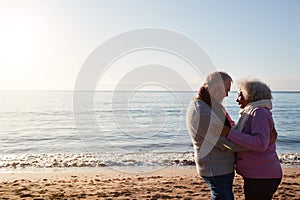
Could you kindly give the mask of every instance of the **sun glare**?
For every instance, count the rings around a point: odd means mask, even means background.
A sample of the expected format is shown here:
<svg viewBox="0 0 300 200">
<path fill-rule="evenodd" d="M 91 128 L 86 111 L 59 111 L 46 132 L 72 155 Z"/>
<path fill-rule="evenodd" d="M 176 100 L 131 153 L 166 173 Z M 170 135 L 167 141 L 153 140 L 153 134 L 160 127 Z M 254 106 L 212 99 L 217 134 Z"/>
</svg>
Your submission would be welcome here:
<svg viewBox="0 0 300 200">
<path fill-rule="evenodd" d="M 39 37 L 37 19 L 35 19 L 27 13 L 19 11 L 15 12 L 6 12 L 5 19 L 0 20 L 0 70 L 2 82 L 6 82 L 11 85 L 24 85 L 24 82 L 31 80 L 36 70 L 39 66 L 40 62 L 41 38 Z"/>
<path fill-rule="evenodd" d="M 5 28 L 7 29 L 2 32 L 3 33 L 1 45 L 2 45 L 1 50 L 2 50 L 1 54 L 3 57 L 5 61 L 5 63 L 3 63 L 5 67 L 9 67 L 18 68 L 24 66 L 29 66 L 33 64 L 34 64 L 36 49 L 37 43 L 36 45 L 36 40 L 34 31 L 32 27 L 16 24 L 11 27 Z"/>
</svg>

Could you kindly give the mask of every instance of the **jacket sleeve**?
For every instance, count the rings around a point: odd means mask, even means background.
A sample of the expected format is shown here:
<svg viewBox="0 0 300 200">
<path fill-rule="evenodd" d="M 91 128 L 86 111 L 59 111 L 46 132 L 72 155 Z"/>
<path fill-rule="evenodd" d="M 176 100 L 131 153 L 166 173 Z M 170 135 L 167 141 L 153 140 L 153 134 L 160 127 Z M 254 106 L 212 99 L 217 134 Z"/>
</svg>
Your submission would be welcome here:
<svg viewBox="0 0 300 200">
<path fill-rule="evenodd" d="M 251 133 L 249 134 L 243 133 L 233 129 L 231 129 L 227 137 L 229 139 L 234 142 L 251 150 L 253 150 L 263 152 L 268 148 L 270 140 L 270 120 L 268 114 L 265 109 L 257 109 L 253 111 L 252 117 L 252 121 L 250 125 L 251 127 Z"/>
<path fill-rule="evenodd" d="M 209 128 L 210 125 L 216 125 L 219 123 L 221 128 L 224 124 L 214 116 L 211 117 L 207 112 L 203 112 L 205 113 L 200 113 L 199 123 L 197 128 L 196 129 L 197 133 L 195 138 L 196 142 L 198 140 L 205 140 L 213 145 L 217 148 L 221 150 L 221 151 L 232 152 L 246 151 L 250 149 L 248 149 L 235 143 L 227 138 L 222 136 L 219 136 L 220 134 L 212 133 Z M 221 129 L 220 132 L 221 133 Z"/>
<path fill-rule="evenodd" d="M 250 150 L 245 147 L 239 145 L 231 141 L 225 137 L 222 136 L 220 137 L 219 138 L 216 146 L 223 151 L 232 152 L 238 152 Z"/>
</svg>

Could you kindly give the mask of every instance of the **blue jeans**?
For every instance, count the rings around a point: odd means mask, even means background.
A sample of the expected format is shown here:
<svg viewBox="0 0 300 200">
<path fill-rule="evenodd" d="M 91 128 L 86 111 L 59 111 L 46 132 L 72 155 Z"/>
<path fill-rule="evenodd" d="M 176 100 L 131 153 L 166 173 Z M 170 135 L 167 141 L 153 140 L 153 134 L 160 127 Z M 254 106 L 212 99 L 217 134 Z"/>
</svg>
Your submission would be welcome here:
<svg viewBox="0 0 300 200">
<path fill-rule="evenodd" d="M 202 176 L 202 177 L 210 189 L 211 191 L 211 196 L 213 200 L 234 200 L 234 196 L 232 190 L 233 181 L 234 177 L 234 172 L 231 173 L 219 176 L 208 177 Z"/>
</svg>

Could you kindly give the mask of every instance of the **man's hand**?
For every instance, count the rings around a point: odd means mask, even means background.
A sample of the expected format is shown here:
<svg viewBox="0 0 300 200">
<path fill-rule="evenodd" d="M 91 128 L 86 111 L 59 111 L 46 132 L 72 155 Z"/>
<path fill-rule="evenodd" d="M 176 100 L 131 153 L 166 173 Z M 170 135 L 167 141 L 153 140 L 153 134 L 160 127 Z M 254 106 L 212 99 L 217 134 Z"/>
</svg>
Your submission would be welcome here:
<svg viewBox="0 0 300 200">
<path fill-rule="evenodd" d="M 223 125 L 224 124 L 211 124 L 208 130 L 212 135 L 218 136 L 222 136 L 226 137 L 229 133 L 231 129 L 231 128 L 228 127 Z"/>
</svg>

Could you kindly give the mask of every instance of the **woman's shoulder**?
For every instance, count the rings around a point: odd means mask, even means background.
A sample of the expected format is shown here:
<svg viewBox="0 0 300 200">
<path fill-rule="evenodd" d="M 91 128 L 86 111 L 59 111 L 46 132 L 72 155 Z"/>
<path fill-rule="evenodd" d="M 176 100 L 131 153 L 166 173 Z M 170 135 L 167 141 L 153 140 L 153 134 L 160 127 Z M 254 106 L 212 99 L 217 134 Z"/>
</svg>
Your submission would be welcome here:
<svg viewBox="0 0 300 200">
<path fill-rule="evenodd" d="M 272 114 L 270 110 L 264 107 L 258 107 L 254 109 L 253 108 L 252 115 L 254 116 L 261 117 L 265 117 L 270 119 L 271 121 L 272 119 Z"/>
<path fill-rule="evenodd" d="M 254 113 L 258 113 L 256 112 L 260 113 L 271 114 L 271 112 L 268 108 L 264 107 L 257 107 L 255 108 L 254 108 L 252 112 Z"/>
</svg>

